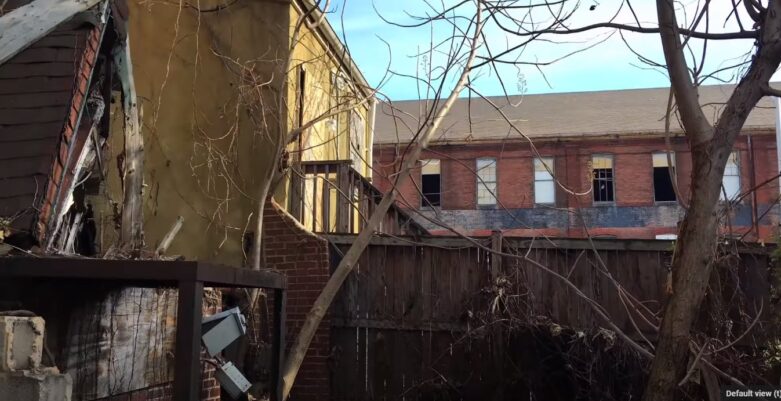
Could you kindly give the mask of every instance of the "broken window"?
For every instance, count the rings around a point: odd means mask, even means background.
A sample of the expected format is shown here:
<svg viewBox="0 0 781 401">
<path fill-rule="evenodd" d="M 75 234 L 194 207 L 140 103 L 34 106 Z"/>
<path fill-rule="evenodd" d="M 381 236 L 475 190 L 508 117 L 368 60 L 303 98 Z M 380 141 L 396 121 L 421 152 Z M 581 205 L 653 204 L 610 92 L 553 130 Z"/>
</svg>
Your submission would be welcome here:
<svg viewBox="0 0 781 401">
<path fill-rule="evenodd" d="M 722 183 L 723 188 L 720 192 L 720 200 L 731 200 L 737 197 L 740 193 L 740 182 L 739 161 L 737 152 L 731 152 L 728 158 L 724 172 Z"/>
<path fill-rule="evenodd" d="M 496 158 L 481 158 L 477 160 L 477 204 L 481 206 L 496 205 L 496 191 L 497 187 L 496 182 Z"/>
<path fill-rule="evenodd" d="M 592 155 L 593 193 L 593 201 L 597 203 L 615 202 L 614 189 L 613 158 L 609 155 Z"/>
<path fill-rule="evenodd" d="M 669 161 L 673 164 L 668 163 L 668 155 L 665 151 L 652 154 L 654 199 L 657 202 L 669 202 L 676 201 L 676 196 L 673 184 L 673 177 L 675 173 L 675 161 L 674 154 L 670 152 L 670 157 Z"/>
<path fill-rule="evenodd" d="M 554 169 L 554 160 L 552 157 L 534 158 L 534 190 L 535 204 L 554 204 L 555 200 L 555 185 L 553 177 Z"/>
<path fill-rule="evenodd" d="M 440 160 L 435 159 L 421 160 L 421 191 L 422 193 L 421 206 L 424 207 L 440 206 L 441 196 L 441 185 L 440 164 Z"/>
</svg>

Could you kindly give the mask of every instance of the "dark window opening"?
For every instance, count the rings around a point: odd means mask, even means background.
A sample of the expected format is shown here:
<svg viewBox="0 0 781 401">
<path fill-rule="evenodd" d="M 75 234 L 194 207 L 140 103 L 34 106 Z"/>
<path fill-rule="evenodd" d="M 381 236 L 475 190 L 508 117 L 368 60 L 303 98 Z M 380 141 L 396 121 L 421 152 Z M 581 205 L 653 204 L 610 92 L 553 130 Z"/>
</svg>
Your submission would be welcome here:
<svg viewBox="0 0 781 401">
<path fill-rule="evenodd" d="M 297 118 L 296 125 L 297 127 L 301 127 L 304 123 L 304 105 L 305 99 L 306 77 L 306 72 L 303 67 L 304 66 L 299 66 L 298 77 L 298 85 L 296 97 Z M 299 139 L 301 136 L 299 134 Z"/>
<path fill-rule="evenodd" d="M 595 168 L 593 171 L 593 198 L 594 202 L 614 202 L 614 193 L 613 168 Z"/>
<path fill-rule="evenodd" d="M 654 167 L 653 172 L 653 180 L 655 201 L 660 202 L 669 202 L 676 201 L 676 197 L 670 173 L 669 167 Z"/>
<path fill-rule="evenodd" d="M 422 205 L 423 207 L 432 206 L 440 206 L 440 201 L 441 185 L 440 174 L 422 174 L 422 190 L 423 200 Z"/>
<path fill-rule="evenodd" d="M 428 159 L 426 160 L 421 160 L 421 192 L 422 196 L 421 201 L 421 207 L 436 207 L 441 205 L 441 185 L 440 164 L 440 160 L 436 159 Z"/>
</svg>

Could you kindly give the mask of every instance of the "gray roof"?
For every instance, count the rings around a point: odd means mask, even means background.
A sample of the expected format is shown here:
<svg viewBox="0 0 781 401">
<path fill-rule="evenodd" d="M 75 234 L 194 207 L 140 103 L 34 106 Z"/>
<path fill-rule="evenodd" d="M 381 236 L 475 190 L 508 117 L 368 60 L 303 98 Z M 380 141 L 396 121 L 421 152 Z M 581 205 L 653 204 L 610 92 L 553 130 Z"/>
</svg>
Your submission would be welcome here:
<svg viewBox="0 0 781 401">
<path fill-rule="evenodd" d="M 516 133 L 511 131 L 508 123 L 496 107 L 525 134 L 532 138 L 551 139 L 574 137 L 594 137 L 610 135 L 659 135 L 664 133 L 664 118 L 669 92 L 668 88 L 644 89 L 529 95 L 490 97 L 489 101 L 479 98 L 459 98 L 432 142 L 493 141 L 521 137 Z M 408 141 L 418 129 L 420 118 L 430 106 L 431 101 L 400 101 L 379 104 L 375 127 L 374 144 L 388 144 Z M 700 102 L 708 118 L 712 121 L 732 91 L 735 85 L 714 85 L 699 87 Z M 750 115 L 744 128 L 752 131 L 773 129 L 775 124 L 775 110 L 771 99 L 765 97 Z M 675 134 L 683 133 L 678 122 L 673 116 L 671 131 Z"/>
</svg>

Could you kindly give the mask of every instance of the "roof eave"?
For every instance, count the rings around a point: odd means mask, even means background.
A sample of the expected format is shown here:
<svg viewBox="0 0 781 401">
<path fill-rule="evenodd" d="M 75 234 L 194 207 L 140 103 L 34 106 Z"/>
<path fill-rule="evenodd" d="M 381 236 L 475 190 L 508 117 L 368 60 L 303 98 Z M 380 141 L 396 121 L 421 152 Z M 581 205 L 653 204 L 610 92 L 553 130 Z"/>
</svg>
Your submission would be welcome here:
<svg viewBox="0 0 781 401">
<path fill-rule="evenodd" d="M 596 133 L 581 133 L 538 136 L 530 136 L 529 138 L 534 141 L 545 142 L 551 142 L 565 140 L 586 140 L 617 139 L 615 138 L 628 139 L 663 138 L 666 135 L 664 131 L 652 130 L 654 131 L 645 131 Z M 487 138 L 464 139 L 462 138 L 432 140 L 428 146 L 443 145 L 478 144 L 504 143 L 511 141 L 526 142 L 525 139 L 517 137 L 491 137 Z M 752 126 L 745 127 L 741 134 L 758 134 L 762 135 L 775 133 L 775 127 L 771 126 Z M 376 141 L 374 147 L 388 147 L 407 143 L 401 140 L 396 142 Z M 683 130 L 676 130 L 669 133 L 672 137 L 679 137 L 684 136 Z"/>
<path fill-rule="evenodd" d="M 317 29 L 339 57 L 339 60 L 348 70 L 353 79 L 357 80 L 359 85 L 368 95 L 373 89 L 366 80 L 362 73 L 350 55 L 348 48 L 344 45 L 334 30 L 327 18 L 324 18 L 322 23 L 317 26 Z M 303 6 L 307 8 L 317 8 L 317 13 L 323 13 L 313 0 L 296 0 L 293 4 L 299 7 L 299 11 L 303 13 Z"/>
</svg>

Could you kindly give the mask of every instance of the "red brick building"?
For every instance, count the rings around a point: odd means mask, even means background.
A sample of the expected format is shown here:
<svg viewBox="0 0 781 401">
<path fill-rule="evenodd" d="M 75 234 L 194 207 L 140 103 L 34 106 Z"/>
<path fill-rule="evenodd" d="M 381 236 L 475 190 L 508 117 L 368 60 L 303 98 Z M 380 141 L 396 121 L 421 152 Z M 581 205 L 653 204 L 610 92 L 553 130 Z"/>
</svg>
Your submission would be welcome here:
<svg viewBox="0 0 781 401">
<path fill-rule="evenodd" d="M 665 238 L 675 234 L 689 198 L 691 163 L 689 145 L 675 116 L 670 120 L 669 159 L 665 137 L 665 112 L 669 92 L 666 88 L 652 89 L 499 97 L 488 100 L 460 99 L 442 125 L 444 132 L 439 132 L 423 155 L 413 181 L 402 187 L 398 202 L 405 208 L 417 210 L 416 219 L 434 233 L 449 232 L 433 222 L 438 220 L 460 232 L 482 235 L 491 230 L 502 230 L 507 235 L 530 236 L 540 235 L 582 237 L 586 233 L 583 222 L 592 235 L 625 238 Z M 770 100 L 765 98 L 750 116 L 736 145 L 724 179 L 722 226 L 725 233 L 751 240 L 768 240 L 774 235 L 778 221 L 778 168 L 775 138 L 775 110 Z M 374 145 L 374 184 L 388 191 L 393 172 L 399 168 L 406 144 L 418 129 L 420 118 L 432 102 L 405 101 L 382 105 L 378 113 Z M 732 86 L 707 86 L 700 89 L 701 103 L 707 116 L 714 116 L 731 92 Z"/>
</svg>

